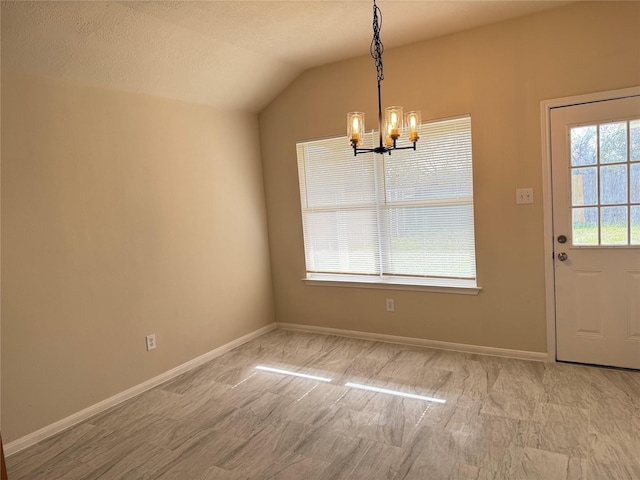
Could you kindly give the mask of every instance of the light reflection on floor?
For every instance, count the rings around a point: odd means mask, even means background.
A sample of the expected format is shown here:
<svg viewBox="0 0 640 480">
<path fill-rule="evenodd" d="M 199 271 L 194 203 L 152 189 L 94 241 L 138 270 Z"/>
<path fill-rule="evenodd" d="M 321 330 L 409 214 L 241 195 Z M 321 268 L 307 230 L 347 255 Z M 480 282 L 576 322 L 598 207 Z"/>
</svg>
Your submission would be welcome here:
<svg viewBox="0 0 640 480">
<path fill-rule="evenodd" d="M 438 403 L 446 403 L 446 400 L 432 397 L 425 396 L 388 389 L 381 388 L 373 386 L 350 382 L 346 382 L 344 386 L 351 388 L 379 393 L 387 394 L 401 397 Z M 259 365 L 254 368 L 257 370 L 305 378 L 325 382 L 332 382 L 332 379 L 281 369 Z"/>
</svg>

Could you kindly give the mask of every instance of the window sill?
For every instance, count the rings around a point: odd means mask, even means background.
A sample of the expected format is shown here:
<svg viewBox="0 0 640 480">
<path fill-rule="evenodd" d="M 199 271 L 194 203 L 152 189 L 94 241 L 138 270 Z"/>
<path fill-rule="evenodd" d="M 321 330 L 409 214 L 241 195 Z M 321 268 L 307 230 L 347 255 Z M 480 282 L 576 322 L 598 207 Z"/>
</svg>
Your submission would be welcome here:
<svg viewBox="0 0 640 480">
<path fill-rule="evenodd" d="M 478 295 L 483 288 L 477 286 L 475 280 L 451 279 L 423 279 L 408 277 L 388 277 L 349 275 L 313 274 L 309 274 L 301 280 L 307 285 L 318 286 L 331 286 L 372 289 L 395 290 L 424 291 L 442 293 L 472 295 Z"/>
</svg>

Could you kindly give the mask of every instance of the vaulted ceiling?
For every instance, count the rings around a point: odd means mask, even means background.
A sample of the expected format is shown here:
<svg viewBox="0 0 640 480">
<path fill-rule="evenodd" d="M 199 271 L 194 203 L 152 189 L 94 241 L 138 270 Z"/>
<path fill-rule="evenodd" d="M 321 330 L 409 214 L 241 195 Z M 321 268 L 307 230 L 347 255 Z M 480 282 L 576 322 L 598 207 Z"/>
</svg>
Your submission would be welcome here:
<svg viewBox="0 0 640 480">
<path fill-rule="evenodd" d="M 106 1 L 28 1 L 2 2 L 2 68 L 74 80 L 78 82 L 210 105 L 220 108 L 259 111 L 300 73 L 311 67 L 368 54 L 372 33 L 372 2 L 355 0 L 343 1 L 236 1 Z M 570 2 L 552 1 L 466 1 L 378 0 L 384 19 L 381 37 L 387 49 L 562 5 Z"/>
</svg>

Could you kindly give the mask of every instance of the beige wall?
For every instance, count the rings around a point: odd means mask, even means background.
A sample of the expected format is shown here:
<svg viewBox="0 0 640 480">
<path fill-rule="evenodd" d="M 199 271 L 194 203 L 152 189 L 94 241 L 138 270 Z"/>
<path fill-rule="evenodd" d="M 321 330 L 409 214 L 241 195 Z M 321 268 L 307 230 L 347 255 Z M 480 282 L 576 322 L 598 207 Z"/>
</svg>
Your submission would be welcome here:
<svg viewBox="0 0 640 480">
<path fill-rule="evenodd" d="M 385 52 L 384 61 L 383 104 L 422 110 L 424 120 L 470 113 L 472 118 L 478 280 L 483 289 L 479 296 L 307 286 L 300 281 L 305 271 L 295 149 L 296 141 L 344 134 L 347 111 L 366 111 L 372 129 L 377 110 L 374 60 L 367 56 L 307 71 L 259 115 L 277 321 L 539 352 L 546 351 L 540 110 L 541 100 L 640 85 L 640 2 L 606 3 L 586 2 Z M 534 187 L 535 204 L 515 206 L 515 188 Z M 384 299 L 395 298 L 395 313 L 386 313 Z M 367 53 L 368 45 L 359 45 L 356 50 Z"/>
<path fill-rule="evenodd" d="M 264 199 L 256 114 L 217 111 L 213 108 L 2 72 L 2 433 L 6 443 L 61 419 L 274 321 Z M 145 351 L 145 334 L 156 333 L 158 348 L 150 353 Z"/>
</svg>

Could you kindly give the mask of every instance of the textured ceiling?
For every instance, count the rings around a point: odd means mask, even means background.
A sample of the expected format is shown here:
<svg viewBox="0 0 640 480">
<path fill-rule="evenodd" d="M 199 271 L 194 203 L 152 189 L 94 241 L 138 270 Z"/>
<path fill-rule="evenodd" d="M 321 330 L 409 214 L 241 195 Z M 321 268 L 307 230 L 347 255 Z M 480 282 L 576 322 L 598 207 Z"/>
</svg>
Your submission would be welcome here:
<svg viewBox="0 0 640 480">
<path fill-rule="evenodd" d="M 258 111 L 306 68 L 367 54 L 372 33 L 372 2 L 355 0 L 345 1 L 236 1 L 115 2 L 21 1 L 2 1 L 2 68 L 70 79 L 84 83 L 211 105 L 221 108 Z M 551 1 L 420 1 L 379 0 L 384 18 L 381 36 L 386 49 L 562 5 L 569 2 Z"/>
</svg>

